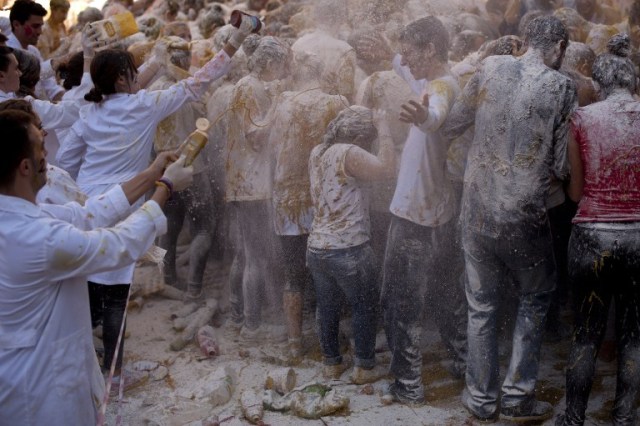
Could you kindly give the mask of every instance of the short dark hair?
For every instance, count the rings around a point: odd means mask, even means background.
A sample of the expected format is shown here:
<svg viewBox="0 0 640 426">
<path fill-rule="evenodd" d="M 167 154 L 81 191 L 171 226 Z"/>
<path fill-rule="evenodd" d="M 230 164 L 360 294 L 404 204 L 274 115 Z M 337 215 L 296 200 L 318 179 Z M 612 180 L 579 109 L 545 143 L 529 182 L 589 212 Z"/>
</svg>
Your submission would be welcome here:
<svg viewBox="0 0 640 426">
<path fill-rule="evenodd" d="M 567 45 L 569 40 L 569 35 L 564 25 L 556 16 L 546 15 L 534 19 L 527 25 L 525 33 L 525 42 L 528 46 L 545 51 L 549 50 L 560 41 L 564 41 Z"/>
<path fill-rule="evenodd" d="M 0 71 L 5 73 L 8 69 L 8 67 L 11 62 L 9 56 L 9 55 L 13 55 L 14 51 L 15 50 L 10 47 L 6 46 L 0 46 Z"/>
<path fill-rule="evenodd" d="M 35 120 L 37 116 L 30 102 L 24 99 L 19 98 L 10 99 L 2 102 L 0 102 L 0 112 L 10 110 L 17 110 L 25 112 L 31 115 Z"/>
<path fill-rule="evenodd" d="M 5 187 L 12 184 L 15 179 L 16 171 L 21 161 L 25 159 L 33 156 L 33 147 L 29 137 L 29 129 L 33 122 L 33 116 L 23 111 L 15 110 L 6 110 L 0 112 L 0 128 L 2 129 L 3 139 L 8 142 L 3 144 L 3 154 L 0 158 L 0 187 Z"/>
<path fill-rule="evenodd" d="M 403 29 L 398 40 L 402 43 L 408 43 L 418 48 L 426 48 L 431 43 L 433 43 L 438 59 L 446 62 L 448 58 L 449 44 L 449 36 L 447 30 L 439 19 L 433 16 L 428 16 L 412 22 Z"/>
<path fill-rule="evenodd" d="M 8 40 L 7 36 L 0 32 L 0 43 L 6 43 Z"/>
<path fill-rule="evenodd" d="M 74 87 L 80 85 L 83 73 L 84 56 L 82 51 L 79 51 L 66 61 L 59 65 L 58 72 L 60 77 L 63 81 L 63 86 L 66 90 L 70 90 Z"/>
<path fill-rule="evenodd" d="M 13 5 L 10 12 L 9 18 L 11 25 L 13 31 L 13 22 L 17 20 L 20 24 L 24 24 L 32 15 L 40 16 L 43 17 L 47 15 L 47 11 L 44 7 L 32 0 L 16 0 Z"/>
</svg>

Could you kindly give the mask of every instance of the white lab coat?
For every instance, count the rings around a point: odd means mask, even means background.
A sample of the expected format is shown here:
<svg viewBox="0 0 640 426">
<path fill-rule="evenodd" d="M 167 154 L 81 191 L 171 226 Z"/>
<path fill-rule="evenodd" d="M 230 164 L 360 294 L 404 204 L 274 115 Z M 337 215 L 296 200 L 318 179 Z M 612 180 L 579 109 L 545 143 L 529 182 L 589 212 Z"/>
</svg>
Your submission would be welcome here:
<svg viewBox="0 0 640 426">
<path fill-rule="evenodd" d="M 158 123 L 165 118 L 176 111 L 186 102 L 197 100 L 205 93 L 211 82 L 226 74 L 230 68 L 231 62 L 230 57 L 222 50 L 191 77 L 184 79 L 165 90 L 157 91 L 141 90 L 134 94 L 118 93 L 105 96 L 105 100 L 97 104 L 93 103 L 82 107 L 80 111 L 80 118 L 72 127 L 66 138 L 62 140 L 56 159 L 59 166 L 67 171 L 76 181 L 81 190 L 90 196 L 104 193 L 114 185 L 127 181 L 148 167 L 151 157 L 151 153 Z M 135 264 L 132 263 L 126 267 L 104 273 L 88 276 L 89 280 L 96 283 L 109 285 L 131 283 Z"/>
<path fill-rule="evenodd" d="M 18 197 L 0 195 L 0 310 L 0 425 L 90 425 L 95 423 L 97 411 L 104 394 L 104 385 L 93 347 L 86 276 L 91 273 L 117 268 L 134 261 L 144 254 L 156 236 L 166 231 L 166 219 L 158 205 L 151 200 L 115 227 L 107 229 L 94 229 L 95 227 L 113 224 L 125 215 L 130 206 L 121 188 L 117 186 L 106 194 L 88 199 L 84 208 L 75 202 L 63 206 L 36 205 Z"/>
<path fill-rule="evenodd" d="M 35 99 L 30 96 L 22 98 L 31 103 L 34 110 L 38 115 L 43 123 L 43 127 L 48 131 L 52 131 L 58 129 L 70 128 L 78 119 L 80 105 L 76 102 L 69 102 L 65 101 L 57 103 Z M 17 98 L 14 93 L 8 93 L 0 90 L 0 102 Z"/>
</svg>

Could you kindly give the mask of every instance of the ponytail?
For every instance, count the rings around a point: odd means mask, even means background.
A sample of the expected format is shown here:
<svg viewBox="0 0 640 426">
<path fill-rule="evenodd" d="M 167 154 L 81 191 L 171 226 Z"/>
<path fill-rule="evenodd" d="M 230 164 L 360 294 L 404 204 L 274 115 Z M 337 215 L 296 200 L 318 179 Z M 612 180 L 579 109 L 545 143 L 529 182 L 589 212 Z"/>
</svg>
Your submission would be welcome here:
<svg viewBox="0 0 640 426">
<path fill-rule="evenodd" d="M 102 93 L 100 89 L 94 86 L 89 92 L 84 95 L 84 99 L 89 102 L 100 103 L 103 99 Z"/>
</svg>

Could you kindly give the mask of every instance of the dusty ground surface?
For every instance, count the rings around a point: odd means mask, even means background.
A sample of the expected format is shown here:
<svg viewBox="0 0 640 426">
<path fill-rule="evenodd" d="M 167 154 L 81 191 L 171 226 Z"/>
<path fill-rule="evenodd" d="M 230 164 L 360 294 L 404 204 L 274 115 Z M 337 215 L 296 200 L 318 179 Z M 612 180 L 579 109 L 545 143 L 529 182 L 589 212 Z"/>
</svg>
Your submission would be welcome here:
<svg viewBox="0 0 640 426">
<path fill-rule="evenodd" d="M 213 358 L 206 358 L 193 341 L 180 351 L 173 351 L 168 347 L 178 334 L 173 329 L 170 317 L 184 306 L 183 302 L 154 296 L 144 298 L 143 306 L 130 309 L 128 319 L 128 330 L 130 334 L 125 343 L 125 364 L 132 366 L 137 361 L 151 361 L 151 365 L 159 364 L 144 385 L 126 392 L 121 402 L 111 397 L 107 412 L 107 424 L 140 425 L 199 425 L 203 419 L 213 414 L 218 416 L 221 426 L 250 424 L 243 418 L 239 401 L 241 391 L 248 389 L 262 392 L 267 373 L 286 364 L 283 345 L 274 344 L 246 345 L 225 327 L 226 314 L 221 312 L 212 320 L 221 354 Z M 349 411 L 315 420 L 307 420 L 288 414 L 265 411 L 264 422 L 270 425 L 418 425 L 449 426 L 480 424 L 471 418 L 461 405 L 459 399 L 464 382 L 452 378 L 448 373 L 445 352 L 433 325 L 429 323 L 425 329 L 423 376 L 426 388 L 427 403 L 420 407 L 409 407 L 397 404 L 386 406 L 382 404 L 380 394 L 388 379 L 381 380 L 373 385 L 373 395 L 363 394 L 363 386 L 348 384 L 349 370 L 342 375 L 342 380 L 330 383 L 342 394 L 350 398 Z M 564 405 L 564 370 L 570 343 L 570 338 L 558 343 L 544 345 L 538 385 L 538 397 L 553 404 L 558 414 Z M 615 387 L 614 364 L 599 361 L 597 374 L 589 406 L 587 425 L 607 425 Z M 308 352 L 303 361 L 294 367 L 299 385 L 316 380 L 322 380 L 320 354 L 314 338 L 305 342 Z M 212 404 L 207 388 L 211 383 L 211 377 L 225 368 L 237 376 L 230 400 L 219 405 Z M 219 295 L 224 312 L 226 298 L 224 289 L 228 271 L 218 263 L 210 262 L 205 277 L 207 295 Z M 508 344 L 502 343 L 501 348 L 503 370 L 508 358 Z M 388 365 L 389 352 L 380 352 L 378 360 L 383 365 Z M 510 425 L 511 423 L 498 421 L 495 425 Z M 552 419 L 542 424 L 553 425 Z"/>
</svg>

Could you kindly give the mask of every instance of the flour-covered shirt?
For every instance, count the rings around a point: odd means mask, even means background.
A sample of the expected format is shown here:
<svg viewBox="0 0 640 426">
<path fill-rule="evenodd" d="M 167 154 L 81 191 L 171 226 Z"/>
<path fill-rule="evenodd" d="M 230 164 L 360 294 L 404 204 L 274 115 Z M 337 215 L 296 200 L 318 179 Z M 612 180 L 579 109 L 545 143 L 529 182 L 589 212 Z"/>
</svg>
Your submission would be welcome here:
<svg viewBox="0 0 640 426">
<path fill-rule="evenodd" d="M 369 199 L 367 187 L 361 182 L 346 173 L 345 164 L 346 156 L 349 150 L 356 146 L 351 144 L 334 144 L 328 148 L 324 143 L 315 147 L 312 151 L 309 162 L 309 170 L 314 211 L 314 217 L 311 232 L 308 239 L 308 247 L 319 249 L 339 249 L 357 246 L 366 242 L 370 239 Z"/>
<path fill-rule="evenodd" d="M 508 56 L 494 56 L 486 58 L 479 69 L 466 86 L 443 127 L 444 133 L 451 138 L 458 136 L 475 123 L 474 139 L 469 151 L 464 180 L 464 191 L 461 218 L 464 229 L 492 237 L 511 236 L 525 237 L 537 235 L 544 230 L 547 223 L 547 200 L 553 178 L 564 179 L 568 173 L 567 142 L 570 115 L 577 106 L 577 96 L 574 83 L 569 78 L 525 55 L 519 58 Z"/>
<path fill-rule="evenodd" d="M 399 67 L 399 61 L 397 57 L 394 61 L 394 67 L 401 76 L 405 77 L 414 91 L 422 86 L 419 95 L 421 99 L 425 95 L 429 97 L 428 118 L 420 127 L 412 125 L 401 155 L 397 184 L 390 208 L 392 214 L 422 226 L 435 227 L 446 223 L 453 218 L 456 203 L 450 180 L 446 173 L 447 152 L 449 148 L 449 142 L 438 130 L 446 118 L 460 90 L 456 78 L 449 74 L 431 81 L 416 81 L 408 74 L 405 67 Z"/>
<path fill-rule="evenodd" d="M 275 230 L 277 235 L 303 235 L 309 233 L 313 217 L 313 205 L 310 192 L 309 163 L 309 156 L 313 148 L 320 143 L 328 125 L 348 103 L 345 97 L 323 93 L 320 89 L 284 92 L 281 96 L 271 132 L 269 145 L 274 147 L 276 161 L 274 174 L 273 197 Z"/>
</svg>

